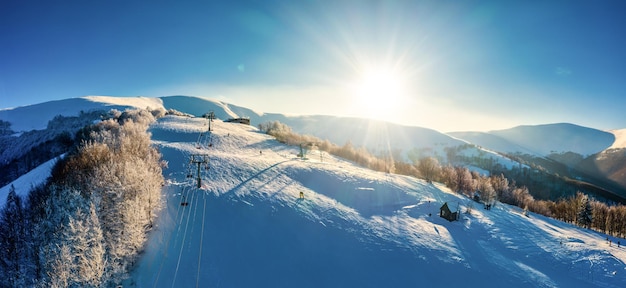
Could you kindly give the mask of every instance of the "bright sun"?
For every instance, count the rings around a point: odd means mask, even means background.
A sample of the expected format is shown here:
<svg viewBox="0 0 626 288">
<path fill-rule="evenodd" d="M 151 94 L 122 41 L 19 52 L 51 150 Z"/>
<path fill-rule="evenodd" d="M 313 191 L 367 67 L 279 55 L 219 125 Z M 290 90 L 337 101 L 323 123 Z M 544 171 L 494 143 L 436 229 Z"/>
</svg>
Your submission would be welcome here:
<svg viewBox="0 0 626 288">
<path fill-rule="evenodd" d="M 373 69 L 364 71 L 353 85 L 352 89 L 354 108 L 358 109 L 358 114 L 364 114 L 370 118 L 377 118 L 393 116 L 405 104 L 403 100 L 406 92 L 402 77 L 393 71 L 385 69 Z"/>
</svg>

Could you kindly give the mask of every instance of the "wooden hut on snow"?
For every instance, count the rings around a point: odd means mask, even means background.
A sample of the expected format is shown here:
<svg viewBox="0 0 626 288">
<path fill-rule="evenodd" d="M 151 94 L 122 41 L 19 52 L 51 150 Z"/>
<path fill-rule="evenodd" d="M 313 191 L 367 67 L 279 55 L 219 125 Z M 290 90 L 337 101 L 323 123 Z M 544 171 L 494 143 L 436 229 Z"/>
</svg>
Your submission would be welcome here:
<svg viewBox="0 0 626 288">
<path fill-rule="evenodd" d="M 440 211 L 440 217 L 441 217 L 449 221 L 454 221 L 458 220 L 459 216 L 459 211 L 455 211 L 453 212 L 450 208 L 447 202 L 446 202 L 441 206 Z"/>
</svg>

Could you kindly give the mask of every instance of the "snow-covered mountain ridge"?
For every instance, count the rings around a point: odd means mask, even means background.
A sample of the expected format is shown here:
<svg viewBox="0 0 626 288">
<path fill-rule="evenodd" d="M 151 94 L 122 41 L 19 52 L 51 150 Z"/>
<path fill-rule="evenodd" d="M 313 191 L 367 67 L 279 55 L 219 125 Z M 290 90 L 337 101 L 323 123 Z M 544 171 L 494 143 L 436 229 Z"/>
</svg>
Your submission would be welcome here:
<svg viewBox="0 0 626 288">
<path fill-rule="evenodd" d="M 168 96 L 159 98 L 129 97 L 87 96 L 87 97 L 59 100 L 22 107 L 0 110 L 0 120 L 11 122 L 10 130 L 14 137 L 33 129 L 45 129 L 47 123 L 57 115 L 75 116 L 87 111 L 134 108 L 173 109 L 198 116 L 212 110 L 219 119 L 242 117 L 250 118 L 253 125 L 270 121 L 279 121 L 288 125 L 295 131 L 302 134 L 309 134 L 341 145 L 349 141 L 354 145 L 366 147 L 375 153 L 392 153 L 395 158 L 401 157 L 408 161 L 408 153 L 417 151 L 419 156 L 434 156 L 444 163 L 449 162 L 446 149 L 469 143 L 478 146 L 466 148 L 461 154 L 470 157 L 488 157 L 509 168 L 518 163 L 501 155 L 519 153 L 542 158 L 553 153 L 571 152 L 582 155 L 587 155 L 601 151 L 611 151 L 599 155 L 597 160 L 591 158 L 581 162 L 577 158 L 565 164 L 571 167 L 581 164 L 579 170 L 600 179 L 608 179 L 625 187 L 623 172 L 626 168 L 622 161 L 610 161 L 621 154 L 614 152 L 626 146 L 626 129 L 610 131 L 603 131 L 571 124 L 552 124 L 533 126 L 521 126 L 505 130 L 486 132 L 458 132 L 446 134 L 431 129 L 405 126 L 373 120 L 330 116 L 289 116 L 272 113 L 262 113 L 246 108 L 218 101 L 188 96 Z M 12 153 L 21 158 L 20 150 L 6 148 L 0 155 L 1 161 L 10 161 Z M 20 142 L 31 142 L 31 139 L 20 139 Z M 597 181 L 596 185 L 605 186 Z M 553 172 L 562 174 L 562 170 Z"/>
<path fill-rule="evenodd" d="M 524 153 L 543 157 L 553 154 L 558 154 L 568 152 L 573 152 L 581 155 L 585 157 L 605 150 L 611 148 L 618 148 L 624 144 L 623 135 L 619 135 L 612 131 L 602 131 L 590 128 L 567 123 L 558 123 L 556 124 L 550 124 L 530 126 L 520 126 L 504 130 L 500 130 L 485 132 L 454 132 L 450 134 L 486 148 L 508 153 Z"/>
<path fill-rule="evenodd" d="M 219 101 L 190 96 L 166 96 L 158 98 L 132 97 L 88 96 L 54 101 L 13 108 L 0 109 L 0 120 L 11 122 L 11 129 L 16 132 L 21 132 L 36 129 L 45 129 L 47 122 L 58 115 L 77 116 L 81 111 L 135 108 L 155 108 L 173 109 L 198 116 L 213 110 L 217 117 L 221 119 L 240 117 L 250 118 L 252 123 L 259 123 L 267 121 L 280 121 L 291 126 L 300 133 L 311 133 L 316 132 L 341 145 L 349 138 L 356 145 L 375 141 L 371 138 L 382 138 L 391 135 L 395 143 L 387 143 L 383 140 L 377 140 L 380 147 L 388 146 L 401 149 L 438 145 L 455 145 L 461 143 L 458 138 L 495 151 L 506 152 L 527 152 L 545 155 L 569 151 L 584 155 L 596 153 L 607 149 L 626 148 L 626 129 L 606 131 L 564 123 L 529 126 L 521 126 L 509 129 L 486 132 L 455 132 L 447 133 L 455 137 L 426 128 L 395 125 L 380 125 L 384 122 L 362 119 L 327 116 L 289 116 L 273 113 L 263 113 Z M 417 133 L 420 139 L 410 136 Z M 346 131 L 356 131 L 346 136 Z M 404 142 L 413 142 L 410 146 Z"/>
</svg>

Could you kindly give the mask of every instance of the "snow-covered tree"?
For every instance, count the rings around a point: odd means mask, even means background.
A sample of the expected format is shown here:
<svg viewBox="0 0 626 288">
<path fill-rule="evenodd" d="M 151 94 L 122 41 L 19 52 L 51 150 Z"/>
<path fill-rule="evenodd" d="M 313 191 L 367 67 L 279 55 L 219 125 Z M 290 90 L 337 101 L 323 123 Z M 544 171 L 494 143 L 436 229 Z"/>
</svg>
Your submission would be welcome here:
<svg viewBox="0 0 626 288">
<path fill-rule="evenodd" d="M 478 187 L 480 199 L 486 204 L 493 204 L 496 200 L 496 192 L 491 184 L 490 178 L 482 177 L 478 179 Z"/>
<path fill-rule="evenodd" d="M 418 170 L 424 179 L 430 182 L 434 181 L 440 172 L 441 168 L 437 159 L 432 157 L 426 157 L 419 160 L 416 164 Z"/>
<path fill-rule="evenodd" d="M 60 245 L 62 246 L 51 247 L 47 247 L 46 251 L 43 254 L 49 257 L 48 268 L 46 270 L 47 278 L 42 282 L 42 286 L 57 287 L 68 287 L 71 282 L 72 274 L 72 257 L 70 249 L 67 245 Z"/>
<path fill-rule="evenodd" d="M 460 191 L 459 190 L 459 178 L 457 173 L 457 169 L 455 169 L 455 167 L 450 166 L 446 166 L 442 168 L 442 176 L 444 184 L 452 190 L 456 192 Z"/>
<path fill-rule="evenodd" d="M 22 205 L 20 197 L 11 189 L 6 207 L 0 209 L 0 276 L 0 287 L 25 287 L 32 286 L 55 287 L 91 287 L 110 286 L 119 283 L 143 247 L 147 232 L 161 203 L 161 183 L 163 183 L 161 155 L 151 144 L 147 126 L 154 121 L 154 116 L 163 114 L 144 111 L 112 111 L 111 118 L 80 130 L 77 136 L 81 144 L 54 167 L 50 183 L 32 190 L 26 206 Z"/>
<path fill-rule="evenodd" d="M 510 188 L 508 179 L 502 174 L 499 175 L 490 177 L 491 184 L 496 193 L 496 196 L 499 200 L 510 196 Z"/>
<path fill-rule="evenodd" d="M 24 261 L 27 259 L 27 250 L 25 246 L 26 232 L 24 213 L 21 196 L 17 195 L 14 186 L 12 185 L 7 196 L 6 204 L 0 211 L 0 271 L 3 277 L 0 277 L 0 286 L 16 287 L 25 285 L 25 273 L 26 265 Z"/>
<path fill-rule="evenodd" d="M 461 167 L 457 167 L 457 175 L 458 179 L 459 191 L 463 193 L 470 193 L 474 191 L 476 189 L 474 183 L 473 178 L 470 172 L 467 168 Z"/>
<path fill-rule="evenodd" d="M 86 200 L 81 196 L 79 191 L 65 187 L 51 186 L 49 189 L 49 195 L 46 201 L 44 216 L 37 225 L 36 229 L 40 238 L 39 252 L 40 274 L 40 281 L 44 286 L 61 287 L 67 287 L 68 283 L 73 283 L 75 260 L 73 252 L 74 238 L 75 231 L 70 231 L 70 223 L 85 206 Z"/>
<path fill-rule="evenodd" d="M 68 225 L 64 232 L 63 246 L 68 247 L 71 258 L 69 265 L 72 272 L 72 276 L 69 280 L 70 286 L 87 287 L 96 287 L 100 286 L 105 266 L 103 237 L 98 218 L 96 214 L 95 207 L 92 202 L 89 209 L 88 214 L 79 209 L 76 212 L 74 216 L 70 217 Z"/>
</svg>

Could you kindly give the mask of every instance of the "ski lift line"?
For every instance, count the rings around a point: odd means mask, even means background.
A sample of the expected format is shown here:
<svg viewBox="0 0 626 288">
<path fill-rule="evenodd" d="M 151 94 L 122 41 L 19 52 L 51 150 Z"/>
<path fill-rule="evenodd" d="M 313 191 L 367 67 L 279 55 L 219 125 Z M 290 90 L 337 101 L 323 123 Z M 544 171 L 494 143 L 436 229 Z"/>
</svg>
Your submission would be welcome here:
<svg viewBox="0 0 626 288">
<path fill-rule="evenodd" d="M 184 186 L 182 195 L 182 199 L 186 199 L 187 201 L 185 202 L 189 202 L 190 200 L 189 201 L 190 188 L 189 190 L 190 186 Z M 181 225 L 184 218 L 184 211 L 185 211 L 184 209 L 180 218 L 179 228 L 180 230 L 180 223 Z M 180 204 L 178 209 L 180 212 L 180 209 L 181 205 Z M 178 217 L 178 212 L 177 214 L 177 219 Z"/>
<path fill-rule="evenodd" d="M 200 133 L 197 141 L 196 144 L 200 143 L 200 141 L 203 135 L 203 133 Z"/>
<path fill-rule="evenodd" d="M 165 248 L 162 256 L 161 259 L 158 271 L 153 283 L 153 288 L 157 287 L 158 280 L 160 277 L 165 260 L 167 257 L 169 248 L 169 244 L 171 240 L 175 233 L 169 233 L 169 236 L 165 244 Z M 176 218 L 174 219 L 174 223 L 177 223 L 180 209 L 180 205 L 177 205 Z M 183 189 L 184 191 L 184 187 L 183 185 Z M 182 196 L 182 191 L 181 194 Z"/>
<path fill-rule="evenodd" d="M 176 229 L 176 233 L 174 233 L 174 237 L 177 237 L 174 239 L 179 239 L 178 237 L 181 233 L 183 219 L 185 219 L 185 211 L 189 209 L 180 209 L 180 205 L 179 204 L 179 209 L 180 213 L 177 213 L 176 217 L 176 221 L 178 228 Z M 189 189 L 186 189 L 189 187 L 184 187 L 184 188 L 186 192 L 184 198 L 184 199 L 188 199 L 189 195 Z M 180 217 L 180 223 L 178 220 Z M 175 240 L 174 247 L 176 243 L 176 241 Z"/>
<path fill-rule="evenodd" d="M 185 241 L 187 235 L 190 215 L 191 211 L 190 209 L 185 209 L 187 210 L 187 214 L 185 227 L 182 240 L 180 243 L 180 248 L 179 252 L 177 265 L 175 271 L 174 277 L 173 278 L 172 287 L 174 287 L 176 279 L 177 274 L 179 269 L 180 261 L 182 256 L 182 252 L 184 247 Z M 183 219 L 185 218 L 185 211 L 184 209 L 182 215 L 181 220 L 181 224 Z M 180 233 L 177 233 L 177 238 L 178 240 Z M 181 230 L 180 229 L 182 225 L 179 225 L 179 231 Z M 192 194 L 192 199 L 193 201 L 194 194 Z M 187 190 L 190 191 L 191 189 Z"/>
<path fill-rule="evenodd" d="M 206 205 L 206 195 L 207 194 L 203 193 L 203 204 L 202 225 L 200 238 L 200 241 L 198 257 L 198 266 L 196 280 L 196 287 L 199 287 L 199 278 L 201 266 L 201 262 L 203 243 L 204 229 L 205 225 Z"/>
<path fill-rule="evenodd" d="M 176 225 L 178 226 L 177 230 L 175 234 L 176 239 L 178 239 L 178 235 L 182 234 L 181 233 L 182 225 L 183 227 L 182 222 L 184 218 L 185 211 L 190 209 L 178 209 L 182 212 L 179 214 L 180 216 L 180 222 Z M 177 221 L 174 223 L 178 222 L 178 215 L 177 216 Z M 185 199 L 188 199 L 187 196 L 185 196 Z M 180 204 L 179 207 L 181 207 Z M 189 194 L 188 192 L 187 195 Z"/>
<path fill-rule="evenodd" d="M 188 210 L 186 223 L 182 241 L 180 247 L 179 256 L 178 254 L 178 259 L 175 271 L 172 282 L 172 287 L 175 287 L 175 284 L 180 265 L 180 263 L 185 242 L 188 230 L 189 225 L 189 221 L 191 210 L 192 209 L 186 209 Z M 192 197 L 192 201 L 193 203 L 194 196 L 198 193 L 193 193 L 191 197 Z M 183 214 L 184 216 L 184 212 L 183 210 Z"/>
<path fill-rule="evenodd" d="M 199 205 L 195 204 L 193 208 L 194 209 L 193 216 L 193 220 L 191 228 L 190 234 L 193 235 L 195 224 L 195 222 L 197 218 L 197 209 Z M 199 191 L 201 189 L 193 189 L 194 193 L 195 191 L 194 195 L 196 198 L 199 197 L 195 195 L 199 194 Z M 196 201 L 197 203 L 197 198 Z"/>
<path fill-rule="evenodd" d="M 162 259 L 155 279 L 153 283 L 153 287 L 157 287 L 157 284 L 161 274 L 163 268 L 163 264 L 166 262 L 167 256 L 169 253 L 170 244 L 171 240 L 179 234 L 181 225 L 177 225 L 177 229 L 175 233 L 171 233 L 167 239 Z M 178 223 L 178 218 L 182 219 L 181 212 L 181 205 L 177 205 L 176 218 L 175 216 L 174 223 Z M 181 195 L 184 200 L 187 197 L 188 185 L 186 185 L 182 187 Z M 184 214 L 184 210 L 183 211 Z"/>
</svg>

